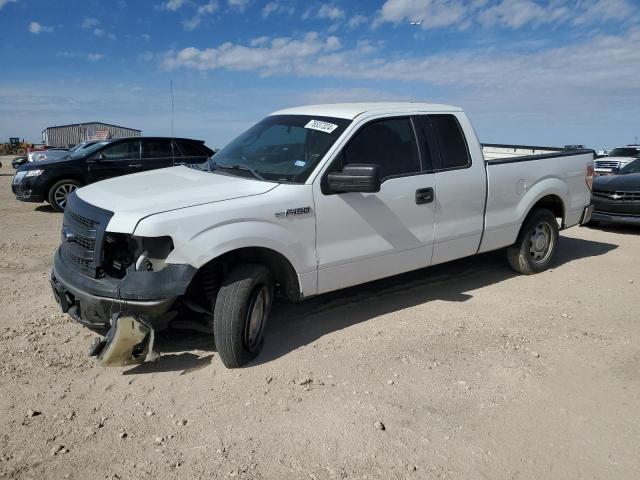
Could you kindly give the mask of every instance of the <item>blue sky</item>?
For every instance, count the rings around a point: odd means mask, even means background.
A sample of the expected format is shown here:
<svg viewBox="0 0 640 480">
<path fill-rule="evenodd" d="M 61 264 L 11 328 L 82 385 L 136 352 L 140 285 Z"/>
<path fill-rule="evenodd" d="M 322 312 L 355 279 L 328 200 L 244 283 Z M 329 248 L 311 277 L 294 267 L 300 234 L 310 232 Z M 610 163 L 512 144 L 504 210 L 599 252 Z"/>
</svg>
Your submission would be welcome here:
<svg viewBox="0 0 640 480">
<path fill-rule="evenodd" d="M 459 105 L 468 112 L 482 142 L 556 145 L 583 143 L 595 148 L 630 143 L 640 134 L 640 0 L 388 0 L 357 2 L 222 0 L 126 0 L 102 2 L 87 0 L 0 0 L 0 51 L 3 60 L 0 81 L 0 140 L 17 135 L 37 142 L 45 126 L 96 120 L 142 129 L 144 134 L 170 134 L 170 79 L 175 85 L 175 135 L 205 139 L 212 146 L 220 146 L 271 111 L 300 104 L 376 100 L 418 100 Z"/>
</svg>

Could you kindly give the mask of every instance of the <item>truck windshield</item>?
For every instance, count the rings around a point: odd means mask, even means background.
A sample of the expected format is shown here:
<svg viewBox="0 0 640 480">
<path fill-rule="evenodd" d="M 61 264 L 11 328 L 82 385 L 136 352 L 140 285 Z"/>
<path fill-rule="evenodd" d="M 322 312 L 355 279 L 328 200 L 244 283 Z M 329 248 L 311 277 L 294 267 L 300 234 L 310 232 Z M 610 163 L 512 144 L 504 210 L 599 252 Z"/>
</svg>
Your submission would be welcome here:
<svg viewBox="0 0 640 480">
<path fill-rule="evenodd" d="M 345 119 L 329 117 L 300 115 L 274 115 L 266 118 L 243 133 L 214 155 L 209 162 L 209 171 L 281 182 L 304 183 L 315 167 L 351 122 Z"/>
<path fill-rule="evenodd" d="M 640 156 L 640 149 L 636 148 L 617 148 L 608 153 L 608 157 L 636 157 Z"/>
</svg>

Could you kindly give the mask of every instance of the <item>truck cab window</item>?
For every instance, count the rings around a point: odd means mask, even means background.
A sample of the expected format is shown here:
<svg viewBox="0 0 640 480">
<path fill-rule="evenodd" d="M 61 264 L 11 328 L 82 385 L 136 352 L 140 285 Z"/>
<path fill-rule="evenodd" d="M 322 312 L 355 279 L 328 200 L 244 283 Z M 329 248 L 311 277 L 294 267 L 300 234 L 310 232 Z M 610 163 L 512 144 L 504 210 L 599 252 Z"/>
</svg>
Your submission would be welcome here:
<svg viewBox="0 0 640 480">
<path fill-rule="evenodd" d="M 421 170 L 417 144 L 415 139 L 411 122 L 409 118 L 392 118 L 371 123 L 363 127 L 353 138 L 343 152 L 343 164 L 358 163 L 379 165 L 382 179 L 393 176 L 416 173 Z"/>
<path fill-rule="evenodd" d="M 455 116 L 451 115 L 430 115 L 429 118 L 433 126 L 439 149 L 443 169 L 463 168 L 469 166 L 471 162 L 465 138 L 461 128 Z"/>
</svg>

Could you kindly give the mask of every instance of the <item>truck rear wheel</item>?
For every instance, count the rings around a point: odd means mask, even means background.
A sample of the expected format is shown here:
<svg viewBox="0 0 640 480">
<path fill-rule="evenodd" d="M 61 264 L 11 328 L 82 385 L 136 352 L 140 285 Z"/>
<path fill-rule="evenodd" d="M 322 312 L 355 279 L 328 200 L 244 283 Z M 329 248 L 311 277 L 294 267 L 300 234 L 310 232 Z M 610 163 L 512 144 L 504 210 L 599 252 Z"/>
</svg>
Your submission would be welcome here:
<svg viewBox="0 0 640 480">
<path fill-rule="evenodd" d="M 264 265 L 247 263 L 234 266 L 224 280 L 215 300 L 213 307 L 214 314 L 213 327 L 216 348 L 223 363 L 227 368 L 237 368 L 243 366 L 257 356 L 262 348 L 264 327 L 268 319 L 274 294 L 274 283 L 271 273 Z"/>
<path fill-rule="evenodd" d="M 511 267 L 518 273 L 529 275 L 544 271 L 549 267 L 556 251 L 559 238 L 559 231 L 556 217 L 547 209 L 537 209 L 529 214 L 520 231 L 515 244 L 507 248 L 507 258 Z"/>
</svg>

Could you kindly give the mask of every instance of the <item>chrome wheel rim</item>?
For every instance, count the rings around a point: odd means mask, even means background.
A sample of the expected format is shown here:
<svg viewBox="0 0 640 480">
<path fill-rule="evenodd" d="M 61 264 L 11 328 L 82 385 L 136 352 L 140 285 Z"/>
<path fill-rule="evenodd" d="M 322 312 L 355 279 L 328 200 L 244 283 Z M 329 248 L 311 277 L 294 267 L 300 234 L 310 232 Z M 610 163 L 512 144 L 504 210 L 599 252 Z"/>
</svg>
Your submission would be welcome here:
<svg viewBox="0 0 640 480">
<path fill-rule="evenodd" d="M 73 184 L 61 184 L 54 192 L 54 200 L 59 207 L 63 209 L 66 207 L 67 200 L 69 195 L 79 187 Z"/>
<path fill-rule="evenodd" d="M 542 222 L 534 227 L 530 236 L 529 248 L 529 252 L 531 260 L 537 263 L 543 263 L 547 261 L 552 254 L 555 241 L 552 228 L 550 224 L 546 222 Z"/>
<path fill-rule="evenodd" d="M 245 346 L 250 351 L 254 351 L 259 345 L 261 340 L 264 327 L 269 309 L 269 298 L 268 291 L 266 286 L 259 286 L 253 292 L 247 313 L 245 324 Z"/>
</svg>

